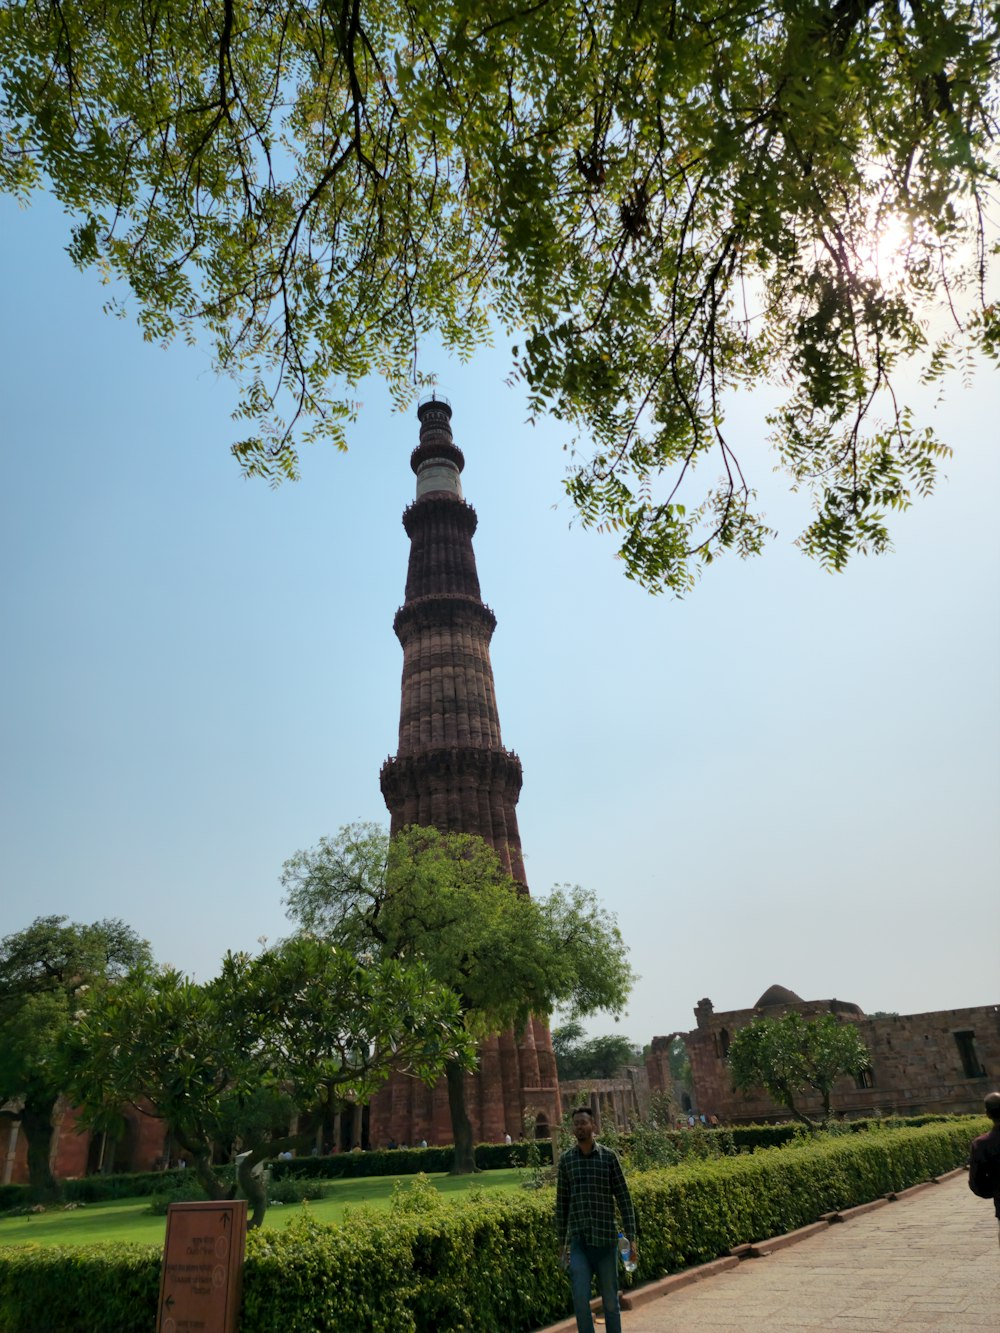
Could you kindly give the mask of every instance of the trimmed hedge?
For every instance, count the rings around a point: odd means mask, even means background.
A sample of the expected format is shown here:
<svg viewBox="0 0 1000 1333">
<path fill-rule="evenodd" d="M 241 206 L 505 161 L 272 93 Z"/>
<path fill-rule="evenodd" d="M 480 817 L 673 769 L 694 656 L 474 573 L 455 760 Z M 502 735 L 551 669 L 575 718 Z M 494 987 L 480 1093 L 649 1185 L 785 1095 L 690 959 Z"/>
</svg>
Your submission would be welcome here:
<svg viewBox="0 0 1000 1333">
<path fill-rule="evenodd" d="M 698 1124 L 692 1129 L 667 1130 L 666 1136 L 683 1157 L 692 1138 L 723 1139 L 737 1152 L 751 1152 L 761 1148 L 783 1146 L 811 1135 L 804 1123 L 784 1121 L 776 1124 L 754 1124 L 708 1128 Z M 929 1124 L 961 1123 L 969 1117 L 947 1115 L 925 1114 L 920 1116 L 900 1117 L 863 1118 L 834 1122 L 832 1133 L 864 1132 L 871 1129 L 918 1127 Z M 627 1146 L 630 1135 L 622 1135 L 622 1143 Z"/>
<path fill-rule="evenodd" d="M 13 1246 L 0 1249 L 0 1329 L 5 1333 L 81 1333 L 88 1328 L 95 1333 L 147 1333 L 156 1326 L 161 1260 L 161 1248 L 136 1244 L 106 1244 L 74 1247 Z"/>
<path fill-rule="evenodd" d="M 31 1194 L 30 1187 L 26 1184 L 6 1184 L 0 1186 L 0 1212 L 8 1211 L 17 1208 L 22 1208 L 31 1202 Z"/>
<path fill-rule="evenodd" d="M 312 1156 L 275 1160 L 268 1164 L 274 1180 L 290 1175 L 300 1177 L 330 1179 L 443 1173 L 451 1170 L 454 1153 L 453 1146 L 373 1150 L 322 1156 Z M 476 1165 L 483 1170 L 501 1169 L 523 1165 L 529 1145 L 523 1141 L 510 1144 L 478 1144 L 475 1148 Z M 551 1141 L 540 1139 L 537 1143 L 543 1165 L 552 1164 Z"/>
<path fill-rule="evenodd" d="M 739 1244 L 767 1239 L 818 1220 L 823 1214 L 861 1204 L 951 1171 L 967 1161 L 971 1139 L 990 1125 L 983 1117 L 942 1125 L 839 1136 L 717 1160 L 637 1176 L 632 1187 L 642 1238 L 638 1276 L 643 1280 L 712 1260 Z"/>
<path fill-rule="evenodd" d="M 248 1238 L 241 1333 L 432 1333 L 524 1333 L 554 1320 L 570 1310 L 568 1285 L 557 1268 L 551 1192 L 475 1199 L 457 1208 L 414 1192 L 414 1208 L 389 1214 L 363 1213 L 341 1226 L 320 1226 L 305 1215 L 283 1231 L 259 1230 Z M 649 1279 L 712 1259 L 743 1242 L 758 1241 L 816 1220 L 821 1214 L 865 1202 L 951 1170 L 966 1160 L 971 1138 L 988 1127 L 986 1120 L 972 1119 L 915 1129 L 853 1134 L 636 1175 L 631 1184 L 640 1222 L 640 1279 Z M 0 1333 L 147 1333 L 155 1320 L 160 1252 L 152 1247 L 118 1245 L 60 1249 L 32 1247 L 0 1249 Z"/>
<path fill-rule="evenodd" d="M 106 1202 L 121 1198 L 144 1197 L 175 1192 L 190 1186 L 194 1178 L 192 1169 L 174 1169 L 166 1171 L 94 1175 L 58 1182 L 60 1202 L 93 1203 Z M 25 1184 L 0 1186 L 0 1212 L 29 1205 L 33 1199 L 32 1186 Z M 223 1166 L 216 1169 L 222 1179 L 232 1181 L 233 1167 Z"/>
<path fill-rule="evenodd" d="M 61 1197 L 67 1202 L 94 1203 L 129 1197 L 142 1197 L 182 1191 L 191 1187 L 195 1178 L 192 1170 L 188 1168 L 154 1172 L 88 1176 L 62 1182 Z M 215 1169 L 222 1180 L 232 1181 L 235 1169 L 230 1166 L 223 1166 Z"/>
<path fill-rule="evenodd" d="M 551 1192 L 545 1197 L 485 1197 L 459 1209 L 442 1205 L 427 1212 L 404 1216 L 375 1214 L 352 1226 L 321 1227 L 304 1220 L 281 1232 L 257 1232 L 249 1239 L 241 1333 L 262 1333 L 279 1328 L 285 1333 L 445 1333 L 451 1330 L 502 1330 L 513 1333 L 547 1324 L 568 1312 L 568 1288 L 557 1267 Z"/>
<path fill-rule="evenodd" d="M 738 1151 L 753 1150 L 766 1146 L 781 1146 L 811 1132 L 799 1122 L 783 1122 L 778 1124 L 765 1124 L 734 1127 L 730 1130 L 735 1145 Z M 932 1124 L 967 1123 L 968 1117 L 937 1114 L 924 1114 L 916 1116 L 868 1117 L 834 1122 L 831 1130 L 835 1133 L 855 1133 L 885 1129 L 914 1128 Z"/>
</svg>

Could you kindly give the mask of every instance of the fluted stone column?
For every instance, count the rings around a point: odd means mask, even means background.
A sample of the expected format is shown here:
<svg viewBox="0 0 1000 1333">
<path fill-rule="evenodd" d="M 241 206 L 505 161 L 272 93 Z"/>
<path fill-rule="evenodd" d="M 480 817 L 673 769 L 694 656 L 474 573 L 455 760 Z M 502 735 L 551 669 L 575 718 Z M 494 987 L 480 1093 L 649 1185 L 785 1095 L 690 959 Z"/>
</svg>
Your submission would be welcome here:
<svg viewBox="0 0 1000 1333">
<path fill-rule="evenodd" d="M 476 513 L 463 497 L 461 478 L 465 457 L 452 438 L 450 405 L 434 398 L 419 407 L 420 441 L 410 460 L 416 479 L 416 497 L 402 518 L 411 545 L 404 600 L 393 625 L 403 651 L 398 751 L 382 765 L 381 784 L 393 834 L 409 824 L 433 826 L 444 832 L 476 834 L 492 845 L 522 892 L 528 893 L 516 813 L 522 778 L 520 759 L 503 746 L 490 655 L 496 617 L 482 600 L 472 541 L 477 525 Z M 478 1073 L 467 1089 L 467 1108 L 477 1139 L 499 1142 L 506 1131 L 517 1138 L 526 1107 L 545 1114 L 552 1125 L 560 1118 L 559 1093 L 547 1024 L 532 1018 L 523 1034 L 503 1033 L 483 1045 Z M 441 1114 L 444 1085 L 436 1087 L 430 1108 L 418 1092 L 407 1095 L 402 1086 L 413 1081 L 398 1074 L 372 1102 L 370 1129 L 373 1145 L 383 1146 L 390 1137 L 409 1144 L 425 1136 L 429 1143 L 450 1141 L 450 1124 Z"/>
</svg>

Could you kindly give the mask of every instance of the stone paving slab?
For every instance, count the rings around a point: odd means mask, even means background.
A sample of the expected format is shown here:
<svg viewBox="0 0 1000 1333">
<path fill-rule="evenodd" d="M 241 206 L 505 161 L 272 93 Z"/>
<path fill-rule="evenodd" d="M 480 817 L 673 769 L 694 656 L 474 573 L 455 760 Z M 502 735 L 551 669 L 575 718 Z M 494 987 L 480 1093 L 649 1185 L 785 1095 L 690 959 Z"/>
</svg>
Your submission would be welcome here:
<svg viewBox="0 0 1000 1333">
<path fill-rule="evenodd" d="M 985 1329 L 1000 1330 L 1000 1246 L 992 1205 L 970 1194 L 964 1170 L 928 1188 L 911 1191 L 883 1207 L 850 1210 L 841 1222 L 803 1236 L 795 1245 L 771 1249 L 761 1242 L 763 1256 L 708 1270 L 702 1278 L 682 1285 L 667 1278 L 660 1288 L 668 1293 L 649 1300 L 650 1291 L 622 1314 L 623 1333 L 981 1333 Z M 557 1325 L 547 1333 L 575 1330 L 574 1320 Z"/>
<path fill-rule="evenodd" d="M 930 1333 L 979 1333 L 985 1329 L 1000 1330 L 1000 1247 L 992 1205 L 971 1195 L 963 1172 L 921 1192 L 846 1220 L 759 1259 L 755 1258 L 622 1314 L 623 1333 Z"/>
</svg>

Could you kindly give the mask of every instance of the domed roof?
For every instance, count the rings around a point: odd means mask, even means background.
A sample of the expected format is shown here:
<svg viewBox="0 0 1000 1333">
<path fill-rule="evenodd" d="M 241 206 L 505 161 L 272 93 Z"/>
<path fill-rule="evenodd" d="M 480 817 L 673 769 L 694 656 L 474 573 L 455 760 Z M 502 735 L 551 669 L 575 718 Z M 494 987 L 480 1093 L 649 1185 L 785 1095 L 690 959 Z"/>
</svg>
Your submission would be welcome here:
<svg viewBox="0 0 1000 1333">
<path fill-rule="evenodd" d="M 800 997 L 789 989 L 779 985 L 771 985 L 757 1001 L 754 1008 L 760 1008 L 781 1005 L 804 1003 Z"/>
</svg>

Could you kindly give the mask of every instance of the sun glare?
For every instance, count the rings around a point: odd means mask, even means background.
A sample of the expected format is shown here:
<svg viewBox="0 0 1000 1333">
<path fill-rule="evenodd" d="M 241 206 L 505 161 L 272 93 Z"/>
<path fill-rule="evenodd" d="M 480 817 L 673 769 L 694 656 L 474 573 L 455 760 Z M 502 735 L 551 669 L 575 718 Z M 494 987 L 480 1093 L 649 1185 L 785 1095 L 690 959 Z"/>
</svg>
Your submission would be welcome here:
<svg viewBox="0 0 1000 1333">
<path fill-rule="evenodd" d="M 909 227 L 906 219 L 897 214 L 890 214 L 883 218 L 868 234 L 868 244 L 859 248 L 859 256 L 865 269 L 878 278 L 882 286 L 891 286 L 899 282 L 905 274 L 907 252 L 911 239 Z"/>
</svg>

